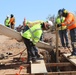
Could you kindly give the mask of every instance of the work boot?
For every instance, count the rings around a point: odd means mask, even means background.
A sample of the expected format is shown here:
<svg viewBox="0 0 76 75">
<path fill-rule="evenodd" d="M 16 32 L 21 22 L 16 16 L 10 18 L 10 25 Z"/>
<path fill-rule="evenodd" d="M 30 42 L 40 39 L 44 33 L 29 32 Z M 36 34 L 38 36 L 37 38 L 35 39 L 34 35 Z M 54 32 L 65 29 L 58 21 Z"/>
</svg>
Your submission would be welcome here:
<svg viewBox="0 0 76 75">
<path fill-rule="evenodd" d="M 67 46 L 63 45 L 63 48 L 66 49 L 66 47 Z"/>
<path fill-rule="evenodd" d="M 35 55 L 38 57 L 36 58 L 40 58 L 40 55 L 39 54 Z"/>
<path fill-rule="evenodd" d="M 70 48 L 70 46 L 67 46 L 67 48 Z"/>
<path fill-rule="evenodd" d="M 31 63 L 29 59 L 28 61 L 27 59 L 26 64 L 30 64 Z"/>
<path fill-rule="evenodd" d="M 65 46 L 68 48 L 70 48 L 70 46 L 68 45 Z"/>
<path fill-rule="evenodd" d="M 31 64 L 31 61 L 27 60 L 24 62 L 22 63 L 26 64 Z"/>
<path fill-rule="evenodd" d="M 30 64 L 30 62 L 32 59 L 32 57 L 29 57 L 27 60 L 26 64 Z"/>
<path fill-rule="evenodd" d="M 32 58 L 32 62 L 35 63 L 36 62 L 36 58 Z"/>
<path fill-rule="evenodd" d="M 35 59 L 34 60 L 33 58 L 32 63 L 39 63 L 41 62 Z"/>
<path fill-rule="evenodd" d="M 38 52 L 35 52 L 36 58 L 40 58 L 40 54 L 39 56 Z"/>
<path fill-rule="evenodd" d="M 65 45 L 64 49 L 68 48 L 66 47 Z"/>
<path fill-rule="evenodd" d="M 32 63 L 40 63 L 39 59 L 38 61 L 35 57 L 33 58 L 32 59 Z"/>
</svg>

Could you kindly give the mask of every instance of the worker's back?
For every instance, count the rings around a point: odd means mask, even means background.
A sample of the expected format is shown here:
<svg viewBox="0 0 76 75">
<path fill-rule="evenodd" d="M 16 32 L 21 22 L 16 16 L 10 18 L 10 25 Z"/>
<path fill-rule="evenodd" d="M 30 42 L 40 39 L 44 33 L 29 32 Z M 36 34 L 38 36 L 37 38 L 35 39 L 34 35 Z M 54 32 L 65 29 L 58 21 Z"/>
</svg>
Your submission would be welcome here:
<svg viewBox="0 0 76 75">
<path fill-rule="evenodd" d="M 10 19 L 10 24 L 13 25 L 15 24 L 15 18 L 13 17 L 11 18 Z"/>
<path fill-rule="evenodd" d="M 67 17 L 65 19 L 66 23 L 67 21 L 68 29 L 72 30 L 70 29 L 76 28 L 76 24 L 74 16 L 72 13 L 68 13 Z M 69 20 L 70 22 L 71 23 L 68 22 Z"/>
<path fill-rule="evenodd" d="M 30 21 L 26 21 L 26 25 L 30 27 L 29 28 L 37 24 L 43 23 L 43 21 L 39 20 L 37 20 L 32 22 Z"/>
<path fill-rule="evenodd" d="M 22 36 L 25 38 L 32 40 L 34 44 L 35 43 L 38 42 L 42 34 L 42 32 L 41 25 L 39 24 L 37 24 L 33 26 L 23 33 Z"/>
</svg>

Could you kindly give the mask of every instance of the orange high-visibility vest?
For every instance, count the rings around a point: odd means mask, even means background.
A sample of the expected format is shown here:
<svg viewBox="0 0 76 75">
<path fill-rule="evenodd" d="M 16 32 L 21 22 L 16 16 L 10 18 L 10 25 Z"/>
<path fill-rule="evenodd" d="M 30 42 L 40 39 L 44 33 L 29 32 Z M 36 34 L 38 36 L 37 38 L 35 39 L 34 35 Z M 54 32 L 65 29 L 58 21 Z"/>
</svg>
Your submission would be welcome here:
<svg viewBox="0 0 76 75">
<path fill-rule="evenodd" d="M 76 24 L 74 15 L 72 13 L 68 13 L 67 17 L 65 17 L 65 21 L 62 23 L 62 26 L 65 26 L 66 25 L 69 30 L 76 28 Z"/>
<path fill-rule="evenodd" d="M 11 18 L 10 19 L 10 24 L 14 25 L 15 23 L 15 18 L 13 17 Z"/>
</svg>

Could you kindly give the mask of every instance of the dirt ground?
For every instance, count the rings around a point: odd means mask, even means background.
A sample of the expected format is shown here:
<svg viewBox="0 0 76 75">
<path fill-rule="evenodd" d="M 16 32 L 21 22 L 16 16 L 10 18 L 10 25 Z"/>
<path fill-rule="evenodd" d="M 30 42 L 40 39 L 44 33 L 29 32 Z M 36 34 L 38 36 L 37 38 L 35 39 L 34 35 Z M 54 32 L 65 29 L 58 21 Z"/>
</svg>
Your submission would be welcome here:
<svg viewBox="0 0 76 75">
<path fill-rule="evenodd" d="M 8 56 L 7 53 L 12 53 L 14 55 L 12 56 L 19 54 L 18 56 L 20 56 L 20 54 L 19 53 L 23 51 L 26 47 L 25 47 L 24 43 L 20 42 L 17 42 L 16 40 L 6 36 L 0 34 L 0 55 L 3 54 L 6 56 Z M 18 70 L 17 70 L 13 68 L 10 69 L 10 67 L 9 69 L 7 65 L 7 68 L 3 68 L 5 69 L 1 68 L 1 65 L 0 68 L 0 75 L 4 75 L 8 73 L 11 74 L 9 73 L 13 74 L 12 73 L 16 74 L 19 70 L 19 65 L 17 68 Z M 0 66 L 4 61 L 6 64 L 10 62 L 8 61 L 13 58 L 13 57 L 9 58 L 0 59 Z M 26 55 L 26 49 L 25 51 L 25 57 Z M 26 72 L 26 71 L 27 70 L 23 71 Z M 6 63 L 6 62 L 7 62 L 7 63 Z"/>
<path fill-rule="evenodd" d="M 23 42 L 19 42 L 14 39 L 10 37 L 8 37 L 4 35 L 0 34 L 0 55 L 3 54 L 4 56 L 8 56 L 8 57 L 9 58 L 0 59 L 0 75 L 4 75 L 8 73 L 8 74 L 12 73 L 10 74 L 15 74 L 19 72 L 19 67 L 21 66 L 15 67 L 15 66 L 12 68 L 8 68 L 8 66 L 6 66 L 6 68 L 1 67 L 2 62 L 3 63 L 10 64 L 10 60 L 13 60 L 13 58 L 18 57 L 21 55 L 19 53 L 23 51 L 24 50 L 25 50 L 23 55 L 23 56 L 27 57 L 27 51 L 24 49 L 26 49 L 26 48 Z M 47 35 L 45 32 L 44 37 L 45 39 L 49 39 L 45 41 L 49 42 L 47 41 L 50 40 L 51 37 L 49 32 L 47 37 Z M 28 69 L 25 69 L 20 72 L 22 73 L 26 73 L 26 70 Z M 8 53 L 12 53 L 12 57 L 11 57 L 6 54 Z M 43 50 L 39 49 L 40 50 L 42 51 Z M 17 62 L 16 61 L 16 63 L 17 63 Z M 12 63 L 11 62 L 11 64 L 12 64 Z"/>
<path fill-rule="evenodd" d="M 9 54 L 9 52 L 13 54 L 14 57 L 15 55 L 19 54 L 18 56 L 20 56 L 20 54 L 19 53 L 23 51 L 25 48 L 26 50 L 26 48 L 23 42 L 19 42 L 14 39 L 10 37 L 5 36 L 1 34 L 0 35 L 0 54 L 4 54 L 6 57 L 8 52 Z M 15 75 L 18 71 L 19 73 L 19 66 L 16 68 L 10 68 L 12 69 L 8 68 L 9 67 L 2 69 L 4 68 L 0 68 L 0 75 L 4 75 L 8 73 L 9 75 L 10 73 L 13 74 L 14 73 Z M 45 33 L 44 35 L 44 39 L 47 39 L 44 41 L 48 42 L 54 46 L 55 46 L 56 40 L 55 34 L 47 33 L 49 34 Z M 7 62 L 9 65 L 9 60 L 13 58 L 13 57 L 10 58 L 2 60 L 0 60 L 0 65 L 1 63 L 2 62 Z M 26 69 L 25 69 L 20 73 L 26 73 Z M 25 56 L 27 56 L 27 53 L 25 49 L 24 57 Z M 59 40 L 59 43 L 61 46 L 60 42 Z M 63 50 L 63 49 L 62 48 L 62 50 Z"/>
</svg>

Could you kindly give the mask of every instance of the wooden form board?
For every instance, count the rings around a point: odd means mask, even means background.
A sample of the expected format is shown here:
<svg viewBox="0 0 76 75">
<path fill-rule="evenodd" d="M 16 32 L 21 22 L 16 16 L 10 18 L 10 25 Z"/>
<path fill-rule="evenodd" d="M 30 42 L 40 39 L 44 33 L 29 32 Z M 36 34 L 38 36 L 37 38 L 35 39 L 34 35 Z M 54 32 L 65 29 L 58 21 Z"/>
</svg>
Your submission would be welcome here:
<svg viewBox="0 0 76 75">
<path fill-rule="evenodd" d="M 47 72 L 46 66 L 45 65 L 44 60 L 38 60 L 39 63 L 31 63 L 31 74 L 37 74 L 41 73 L 46 74 Z"/>
<path fill-rule="evenodd" d="M 40 41 L 35 45 L 38 47 L 44 49 L 52 49 L 51 45 L 42 41 Z"/>
<path fill-rule="evenodd" d="M 13 29 L 7 27 L 0 24 L 0 33 L 9 37 L 11 37 L 17 40 L 18 41 L 22 41 L 22 37 L 20 32 L 18 32 Z M 51 48 L 50 44 L 49 44 L 41 41 L 37 43 L 36 46 L 40 48 L 47 49 L 51 49 Z"/>
<path fill-rule="evenodd" d="M 46 75 L 76 75 L 76 71 L 48 72 Z M 20 75 L 32 75 L 29 73 L 20 74 Z M 16 74 L 5 74 L 5 75 L 16 75 Z M 0 75 L 4 75 L 4 73 Z M 39 73 L 38 75 L 40 75 Z M 43 75 L 42 73 L 41 75 Z M 33 75 L 33 74 L 32 74 Z"/>
<path fill-rule="evenodd" d="M 13 29 L 7 27 L 0 24 L 0 33 L 9 37 L 11 37 L 19 41 L 23 40 L 22 39 L 22 38 L 21 34 Z"/>
<path fill-rule="evenodd" d="M 64 57 L 74 65 L 76 66 L 76 59 L 69 59 L 68 56 L 72 54 L 69 53 L 67 54 L 63 54 Z"/>
</svg>

